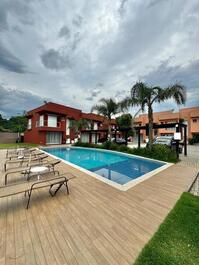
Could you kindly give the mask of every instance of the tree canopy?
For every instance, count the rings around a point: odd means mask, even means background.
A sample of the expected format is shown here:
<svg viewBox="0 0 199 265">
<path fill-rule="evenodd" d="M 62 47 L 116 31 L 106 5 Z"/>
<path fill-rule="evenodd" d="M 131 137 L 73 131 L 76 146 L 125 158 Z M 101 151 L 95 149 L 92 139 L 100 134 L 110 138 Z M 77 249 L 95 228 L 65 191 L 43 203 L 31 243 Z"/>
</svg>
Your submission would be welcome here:
<svg viewBox="0 0 199 265">
<path fill-rule="evenodd" d="M 123 114 L 120 116 L 116 118 L 116 123 L 119 128 L 128 128 L 132 127 L 132 115 L 128 113 L 129 114 Z"/>
<path fill-rule="evenodd" d="M 86 119 L 81 119 L 79 120 L 71 120 L 70 123 L 70 128 L 73 129 L 76 134 L 80 133 L 82 129 L 88 129 L 90 126 L 90 124 L 88 120 Z"/>
<path fill-rule="evenodd" d="M 93 106 L 91 110 L 91 112 L 96 111 L 97 113 L 102 115 L 110 121 L 113 115 L 117 114 L 119 111 L 119 105 L 114 101 L 115 100 L 111 98 L 107 99 L 104 98 L 100 99 L 99 104 Z"/>
<path fill-rule="evenodd" d="M 109 141 L 111 138 L 111 120 L 115 114 L 119 113 L 120 112 L 120 108 L 119 104 L 117 104 L 115 100 L 111 98 L 107 99 L 103 98 L 99 101 L 99 104 L 93 106 L 91 110 L 91 112 L 95 111 L 99 114 L 103 115 L 108 121 L 108 135 Z"/>
<path fill-rule="evenodd" d="M 15 132 L 19 132 L 21 133 L 25 131 L 27 127 L 27 120 L 26 116 L 22 115 L 23 116 L 14 116 L 9 119 L 3 119 L 2 115 L 0 113 L 0 131 L 6 131 Z"/>
</svg>

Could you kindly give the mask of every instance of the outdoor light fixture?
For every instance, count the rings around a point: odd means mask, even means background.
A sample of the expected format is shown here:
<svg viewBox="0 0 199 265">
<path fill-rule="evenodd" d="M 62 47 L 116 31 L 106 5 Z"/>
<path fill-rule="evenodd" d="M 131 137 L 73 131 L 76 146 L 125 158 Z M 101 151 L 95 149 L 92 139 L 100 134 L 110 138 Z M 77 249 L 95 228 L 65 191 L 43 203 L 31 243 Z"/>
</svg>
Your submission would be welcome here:
<svg viewBox="0 0 199 265">
<path fill-rule="evenodd" d="M 176 128 L 176 132 L 174 134 L 174 139 L 176 142 L 176 150 L 177 158 L 179 158 L 179 141 L 181 141 L 181 132 L 179 132 L 179 124 L 176 124 L 175 126 Z"/>
<path fill-rule="evenodd" d="M 174 135 L 174 140 L 182 141 L 181 140 L 181 133 L 179 132 L 175 132 Z"/>
</svg>

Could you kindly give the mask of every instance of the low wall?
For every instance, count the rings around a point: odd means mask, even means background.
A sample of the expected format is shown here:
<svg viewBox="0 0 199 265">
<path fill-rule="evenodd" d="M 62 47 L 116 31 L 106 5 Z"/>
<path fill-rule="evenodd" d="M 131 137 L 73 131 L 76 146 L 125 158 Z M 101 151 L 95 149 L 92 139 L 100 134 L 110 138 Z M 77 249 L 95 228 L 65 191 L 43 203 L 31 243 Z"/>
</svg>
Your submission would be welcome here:
<svg viewBox="0 0 199 265">
<path fill-rule="evenodd" d="M 18 134 L 16 133 L 4 132 L 0 132 L 0 143 L 16 143 Z"/>
</svg>

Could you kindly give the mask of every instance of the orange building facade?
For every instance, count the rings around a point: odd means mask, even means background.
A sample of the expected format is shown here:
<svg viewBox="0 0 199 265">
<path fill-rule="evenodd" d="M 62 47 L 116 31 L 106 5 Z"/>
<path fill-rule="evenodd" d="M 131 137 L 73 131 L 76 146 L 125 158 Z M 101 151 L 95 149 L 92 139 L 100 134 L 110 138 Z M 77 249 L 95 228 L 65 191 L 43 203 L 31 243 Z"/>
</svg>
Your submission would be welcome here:
<svg viewBox="0 0 199 265">
<path fill-rule="evenodd" d="M 185 124 L 187 124 L 187 131 L 188 139 L 189 139 L 193 138 L 194 134 L 199 136 L 199 107 L 193 107 L 191 108 L 183 108 L 178 111 L 180 112 L 175 112 L 172 110 L 159 112 L 155 112 L 153 116 L 154 118 L 154 123 L 157 124 L 164 124 L 181 122 Z M 174 134 L 175 130 L 175 128 L 164 128 L 162 129 L 154 130 L 154 137 L 157 136 L 170 136 Z M 148 124 L 148 119 L 147 114 L 141 114 L 137 118 L 136 117 L 134 122 L 135 126 L 144 126 Z M 140 130 L 141 136 L 141 141 L 145 141 L 148 137 L 145 130 Z"/>
</svg>

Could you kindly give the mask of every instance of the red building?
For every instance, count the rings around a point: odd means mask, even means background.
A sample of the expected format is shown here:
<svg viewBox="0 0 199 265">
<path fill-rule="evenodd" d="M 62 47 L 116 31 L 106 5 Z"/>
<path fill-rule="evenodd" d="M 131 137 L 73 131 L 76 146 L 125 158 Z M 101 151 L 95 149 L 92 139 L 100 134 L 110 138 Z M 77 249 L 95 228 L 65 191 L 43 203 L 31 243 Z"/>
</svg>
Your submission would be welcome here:
<svg viewBox="0 0 199 265">
<path fill-rule="evenodd" d="M 107 129 L 107 120 L 102 116 L 96 114 L 90 113 L 83 113 L 81 110 L 54 103 L 49 102 L 35 109 L 31 110 L 27 112 L 28 124 L 27 130 L 24 135 L 24 141 L 30 143 L 34 143 L 43 145 L 48 144 L 62 144 L 69 143 L 72 141 L 74 141 L 77 136 L 73 130 L 70 125 L 70 121 L 73 120 L 87 119 L 90 124 L 90 129 L 92 129 L 92 133 L 88 132 L 85 129 L 81 134 L 81 138 L 82 142 L 90 142 L 95 143 L 105 136 L 103 132 L 99 132 L 96 130 L 102 129 L 100 130 Z M 114 128 L 115 124 L 115 120 L 113 120 L 112 125 Z"/>
</svg>

